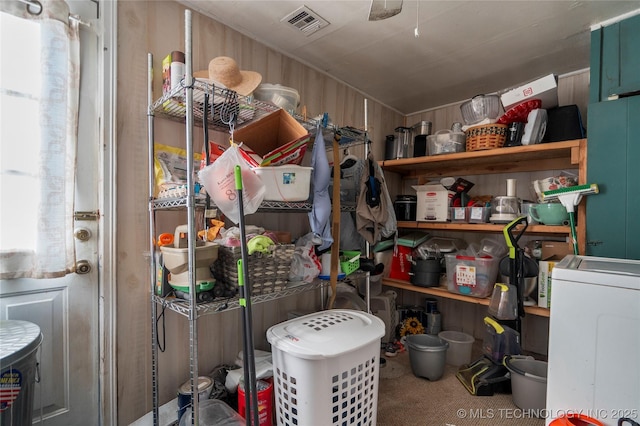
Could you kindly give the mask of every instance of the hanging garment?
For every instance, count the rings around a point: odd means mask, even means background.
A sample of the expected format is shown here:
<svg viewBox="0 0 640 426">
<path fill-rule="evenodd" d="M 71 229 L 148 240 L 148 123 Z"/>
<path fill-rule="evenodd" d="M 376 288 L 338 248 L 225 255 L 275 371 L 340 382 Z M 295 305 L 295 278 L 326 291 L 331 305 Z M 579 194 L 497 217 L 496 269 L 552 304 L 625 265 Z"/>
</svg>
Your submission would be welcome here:
<svg viewBox="0 0 640 426">
<path fill-rule="evenodd" d="M 322 242 L 318 248 L 319 251 L 326 250 L 332 245 L 333 241 L 330 224 L 331 210 L 331 201 L 328 189 L 331 178 L 331 169 L 327 158 L 324 138 L 321 129 L 317 130 L 312 153 L 312 166 L 311 179 L 313 190 L 313 203 L 311 212 L 308 213 L 311 229 L 314 235 L 321 238 Z"/>
<path fill-rule="evenodd" d="M 365 167 L 366 160 L 357 158 L 348 158 L 354 156 L 347 156 L 340 164 L 340 200 L 341 206 L 356 206 L 360 190 L 360 184 Z M 356 212 L 342 211 L 340 215 L 340 250 L 355 250 L 364 252 L 365 246 L 365 240 L 358 232 L 356 226 Z M 329 186 L 329 195 L 332 196 L 332 181 Z"/>
<path fill-rule="evenodd" d="M 340 165 L 340 200 L 341 206 L 356 206 L 360 189 L 360 185 L 362 174 L 364 172 L 366 160 L 364 159 L 348 159 L 342 161 Z M 332 195 L 332 181 L 329 186 L 329 194 Z"/>
<path fill-rule="evenodd" d="M 358 232 L 363 236 L 368 243 L 375 244 L 383 238 L 389 237 L 397 232 L 397 222 L 382 170 L 374 159 L 372 153 L 368 153 L 365 171 L 362 176 L 358 201 L 356 208 L 356 224 Z"/>
<path fill-rule="evenodd" d="M 364 253 L 365 247 L 365 241 L 356 228 L 355 219 L 355 212 L 342 211 L 340 215 L 340 242 L 339 246 L 340 250 L 357 251 Z"/>
</svg>

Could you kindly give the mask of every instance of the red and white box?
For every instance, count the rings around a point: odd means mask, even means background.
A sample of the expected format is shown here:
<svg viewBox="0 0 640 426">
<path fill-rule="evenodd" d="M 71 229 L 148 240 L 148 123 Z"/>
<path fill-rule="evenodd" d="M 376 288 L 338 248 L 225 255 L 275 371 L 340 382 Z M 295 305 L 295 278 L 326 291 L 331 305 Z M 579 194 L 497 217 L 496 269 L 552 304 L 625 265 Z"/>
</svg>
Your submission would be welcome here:
<svg viewBox="0 0 640 426">
<path fill-rule="evenodd" d="M 542 102 L 541 108 L 546 109 L 552 108 L 558 106 L 557 85 L 557 80 L 555 74 L 551 74 L 503 93 L 500 98 L 505 111 L 507 111 L 516 105 L 524 101 L 531 99 L 540 99 Z"/>
</svg>

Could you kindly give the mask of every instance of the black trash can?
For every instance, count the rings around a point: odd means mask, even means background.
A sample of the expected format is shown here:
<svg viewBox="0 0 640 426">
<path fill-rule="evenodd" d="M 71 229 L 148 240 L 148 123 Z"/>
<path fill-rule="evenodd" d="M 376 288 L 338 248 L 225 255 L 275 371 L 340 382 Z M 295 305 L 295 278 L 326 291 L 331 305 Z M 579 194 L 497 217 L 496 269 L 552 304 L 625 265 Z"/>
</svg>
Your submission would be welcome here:
<svg viewBox="0 0 640 426">
<path fill-rule="evenodd" d="M 31 425 L 32 421 L 34 392 L 37 364 L 36 354 L 43 338 L 39 327 L 35 324 L 26 321 L 12 320 L 0 320 L 0 424 L 8 426 Z"/>
</svg>

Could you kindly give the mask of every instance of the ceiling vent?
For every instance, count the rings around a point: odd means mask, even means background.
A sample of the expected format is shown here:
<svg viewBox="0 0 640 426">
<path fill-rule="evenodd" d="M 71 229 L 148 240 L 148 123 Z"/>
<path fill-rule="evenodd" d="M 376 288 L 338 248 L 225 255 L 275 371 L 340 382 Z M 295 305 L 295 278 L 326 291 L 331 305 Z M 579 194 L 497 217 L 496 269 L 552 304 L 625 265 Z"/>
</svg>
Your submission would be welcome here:
<svg viewBox="0 0 640 426">
<path fill-rule="evenodd" d="M 322 18 L 315 12 L 306 6 L 302 6 L 281 19 L 281 22 L 287 22 L 288 24 L 301 31 L 308 36 L 329 25 L 329 22 Z"/>
</svg>

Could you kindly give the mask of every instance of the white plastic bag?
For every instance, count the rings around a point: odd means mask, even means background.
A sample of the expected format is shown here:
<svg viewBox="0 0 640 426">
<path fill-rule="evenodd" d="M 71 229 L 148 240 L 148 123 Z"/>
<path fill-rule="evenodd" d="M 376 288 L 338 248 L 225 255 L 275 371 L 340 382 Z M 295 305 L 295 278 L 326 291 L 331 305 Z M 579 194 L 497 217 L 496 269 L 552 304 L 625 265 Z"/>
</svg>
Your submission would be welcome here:
<svg viewBox="0 0 640 426">
<path fill-rule="evenodd" d="M 296 247 L 291 262 L 291 267 L 289 275 L 289 281 L 294 282 L 303 282 L 310 283 L 320 274 L 322 265 L 315 252 L 314 246 L 319 244 L 323 241 L 312 233 L 309 233 L 304 236 L 299 238 L 296 242 Z"/>
<path fill-rule="evenodd" d="M 243 203 L 245 215 L 255 213 L 264 199 L 265 188 L 259 176 L 254 173 L 239 151 L 238 145 L 232 144 L 215 162 L 205 167 L 198 173 L 200 181 L 219 210 L 236 225 L 240 220 L 240 213 L 238 203 L 238 195 L 235 183 L 235 166 L 239 165 L 241 169 Z"/>
</svg>

